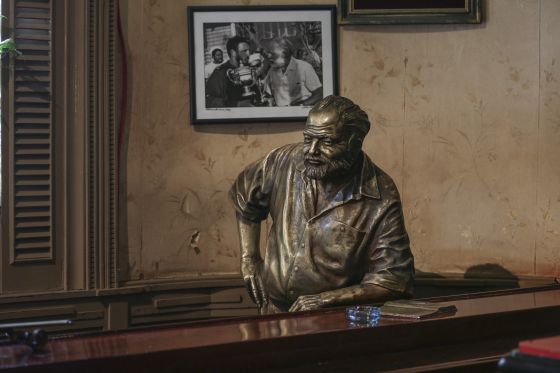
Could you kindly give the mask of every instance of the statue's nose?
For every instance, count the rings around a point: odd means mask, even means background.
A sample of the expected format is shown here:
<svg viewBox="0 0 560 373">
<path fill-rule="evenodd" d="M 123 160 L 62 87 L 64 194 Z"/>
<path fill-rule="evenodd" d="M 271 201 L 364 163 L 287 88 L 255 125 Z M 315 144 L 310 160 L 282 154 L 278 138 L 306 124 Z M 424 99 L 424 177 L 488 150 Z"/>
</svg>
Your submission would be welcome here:
<svg viewBox="0 0 560 373">
<path fill-rule="evenodd" d="M 319 154 L 318 141 L 318 139 L 314 139 L 311 144 L 311 146 L 309 152 L 310 153 L 315 155 Z"/>
</svg>

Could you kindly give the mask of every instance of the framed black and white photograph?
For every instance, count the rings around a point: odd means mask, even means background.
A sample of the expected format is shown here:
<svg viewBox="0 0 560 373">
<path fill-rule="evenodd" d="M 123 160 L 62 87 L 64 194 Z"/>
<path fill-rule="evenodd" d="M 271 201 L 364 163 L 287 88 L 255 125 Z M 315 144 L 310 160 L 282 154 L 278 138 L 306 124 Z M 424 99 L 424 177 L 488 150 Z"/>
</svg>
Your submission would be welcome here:
<svg viewBox="0 0 560 373">
<path fill-rule="evenodd" d="M 338 93 L 338 76 L 336 34 L 336 6 L 267 6 L 223 7 L 187 7 L 189 40 L 190 104 L 191 120 L 192 124 L 215 123 L 294 121 L 303 121 L 314 104 L 325 96 Z"/>
</svg>

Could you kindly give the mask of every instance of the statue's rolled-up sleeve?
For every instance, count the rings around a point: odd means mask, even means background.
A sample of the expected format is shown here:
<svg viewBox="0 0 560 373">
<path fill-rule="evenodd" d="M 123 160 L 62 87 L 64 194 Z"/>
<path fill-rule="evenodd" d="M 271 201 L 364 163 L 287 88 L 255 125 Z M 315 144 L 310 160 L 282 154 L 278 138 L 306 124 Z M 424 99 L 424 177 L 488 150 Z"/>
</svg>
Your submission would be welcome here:
<svg viewBox="0 0 560 373">
<path fill-rule="evenodd" d="M 270 194 L 272 183 L 272 171 L 270 155 L 248 166 L 240 173 L 229 192 L 230 198 L 238 214 L 249 221 L 258 222 L 265 220 L 269 212 Z"/>
<path fill-rule="evenodd" d="M 400 202 L 391 205 L 387 211 L 374 237 L 369 252 L 369 270 L 362 280 L 362 284 L 373 284 L 398 292 L 412 295 L 414 276 L 414 261 L 409 244 L 409 239 L 404 226 L 404 219 Z"/>
</svg>

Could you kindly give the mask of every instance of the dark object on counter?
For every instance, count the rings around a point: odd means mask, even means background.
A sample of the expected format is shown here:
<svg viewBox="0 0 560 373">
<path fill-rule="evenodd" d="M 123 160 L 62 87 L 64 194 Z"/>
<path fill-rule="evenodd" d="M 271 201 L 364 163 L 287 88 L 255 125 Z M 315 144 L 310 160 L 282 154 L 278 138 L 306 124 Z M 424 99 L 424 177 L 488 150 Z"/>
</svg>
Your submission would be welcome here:
<svg viewBox="0 0 560 373">
<path fill-rule="evenodd" d="M 346 316 L 348 321 L 357 325 L 377 326 L 381 318 L 414 319 L 420 319 L 447 314 L 452 315 L 458 310 L 454 305 L 447 303 L 438 303 L 413 300 L 399 300 L 386 302 L 381 306 L 354 306 L 346 308 Z"/>
<path fill-rule="evenodd" d="M 560 360 L 556 359 L 548 358 L 520 353 L 519 350 L 515 350 L 500 360 L 498 364 L 500 371 L 505 372 L 518 373 L 516 372 L 537 373 L 555 373 L 560 372 Z"/>
<path fill-rule="evenodd" d="M 381 315 L 382 317 L 400 318 L 421 319 L 446 314 L 453 314 L 458 310 L 453 304 L 445 303 L 438 303 L 410 300 L 397 300 L 395 301 L 389 301 L 380 307 Z"/>
<path fill-rule="evenodd" d="M 514 350 L 508 355 L 500 360 L 499 365 L 500 369 L 505 372 L 560 372 L 560 335 L 553 337 L 543 338 L 521 341 L 519 342 L 518 349 Z"/>
<path fill-rule="evenodd" d="M 0 345 L 5 344 L 24 344 L 31 347 L 32 351 L 41 351 L 46 345 L 48 341 L 48 335 L 42 328 L 26 329 L 27 328 L 31 328 L 37 326 L 49 326 L 70 324 L 72 320 L 47 320 L 49 321 L 20 322 L 0 324 Z"/>
<path fill-rule="evenodd" d="M 5 329 L 0 331 L 0 344 L 16 344 L 20 343 L 29 346 L 34 351 L 38 351 L 42 350 L 45 346 L 48 340 L 48 336 L 46 332 L 42 329 L 35 329 L 31 331 L 27 330 L 22 331 L 18 331 L 9 329 Z"/>
</svg>

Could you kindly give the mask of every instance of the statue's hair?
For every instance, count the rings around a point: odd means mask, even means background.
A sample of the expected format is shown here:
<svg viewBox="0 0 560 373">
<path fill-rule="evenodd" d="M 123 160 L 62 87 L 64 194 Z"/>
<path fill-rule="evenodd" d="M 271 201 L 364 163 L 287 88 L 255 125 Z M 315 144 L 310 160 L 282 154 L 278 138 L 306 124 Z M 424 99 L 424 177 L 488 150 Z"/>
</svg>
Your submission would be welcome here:
<svg viewBox="0 0 560 373">
<path fill-rule="evenodd" d="M 370 127 L 370 122 L 367 113 L 364 111 L 357 105 L 349 99 L 344 97 L 338 96 L 330 95 L 317 102 L 310 111 L 323 110 L 333 108 L 338 112 L 343 126 L 352 127 L 352 129 L 359 131 L 362 136 L 365 137 L 369 131 Z"/>
</svg>

